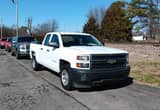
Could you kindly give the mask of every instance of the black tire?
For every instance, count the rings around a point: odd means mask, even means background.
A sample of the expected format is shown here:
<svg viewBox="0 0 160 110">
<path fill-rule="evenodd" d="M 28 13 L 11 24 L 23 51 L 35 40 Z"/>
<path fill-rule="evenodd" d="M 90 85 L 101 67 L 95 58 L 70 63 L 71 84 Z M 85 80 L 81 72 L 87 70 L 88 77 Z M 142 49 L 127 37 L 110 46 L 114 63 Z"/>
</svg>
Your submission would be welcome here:
<svg viewBox="0 0 160 110">
<path fill-rule="evenodd" d="M 73 86 L 72 82 L 72 78 L 70 70 L 70 68 L 69 64 L 64 65 L 62 66 L 60 75 L 61 75 L 60 79 L 62 87 L 66 90 L 73 90 L 74 89 Z"/>
<path fill-rule="evenodd" d="M 14 56 L 14 53 L 12 52 L 11 51 L 11 55 Z"/>
<path fill-rule="evenodd" d="M 11 55 L 14 56 L 15 56 L 15 54 L 12 48 L 11 51 Z"/>
<path fill-rule="evenodd" d="M 32 66 L 33 70 L 38 71 L 36 70 L 40 70 L 40 66 L 41 68 L 40 64 L 38 64 L 35 57 L 33 55 L 32 60 Z"/>
<path fill-rule="evenodd" d="M 9 49 L 6 51 L 11 52 L 11 49 Z"/>
<path fill-rule="evenodd" d="M 20 59 L 20 56 L 18 52 L 16 52 L 16 59 Z"/>
<path fill-rule="evenodd" d="M 8 50 L 5 46 L 5 51 L 9 51 Z"/>
</svg>

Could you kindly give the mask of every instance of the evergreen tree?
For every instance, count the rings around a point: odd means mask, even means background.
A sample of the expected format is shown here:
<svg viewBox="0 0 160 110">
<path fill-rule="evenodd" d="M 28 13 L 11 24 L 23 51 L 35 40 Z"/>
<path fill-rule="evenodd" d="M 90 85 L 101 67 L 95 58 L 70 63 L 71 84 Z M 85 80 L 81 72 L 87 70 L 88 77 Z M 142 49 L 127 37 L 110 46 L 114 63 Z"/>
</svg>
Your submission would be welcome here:
<svg viewBox="0 0 160 110">
<path fill-rule="evenodd" d="M 100 29 L 98 24 L 96 20 L 93 16 L 90 16 L 88 19 L 87 23 L 84 25 L 83 30 L 84 33 L 89 33 L 93 35 L 98 38 L 98 39 L 102 41 L 102 38 L 100 36 Z"/>
<path fill-rule="evenodd" d="M 129 5 L 128 12 L 131 14 L 129 14 L 134 22 L 135 29 L 136 28 L 140 28 L 138 29 L 142 30 L 146 29 L 149 34 L 150 38 L 154 38 L 154 34 L 155 30 L 159 27 L 160 22 L 159 21 L 159 12 L 158 5 L 159 1 L 157 0 L 131 0 L 130 4 Z"/>
<path fill-rule="evenodd" d="M 112 41 L 131 41 L 132 39 L 132 27 L 133 25 L 131 21 L 126 14 L 125 3 L 126 2 L 116 1 L 118 2 L 114 2 L 109 8 L 106 12 L 104 18 L 103 18 L 101 26 L 102 26 L 102 30 L 106 38 Z"/>
</svg>

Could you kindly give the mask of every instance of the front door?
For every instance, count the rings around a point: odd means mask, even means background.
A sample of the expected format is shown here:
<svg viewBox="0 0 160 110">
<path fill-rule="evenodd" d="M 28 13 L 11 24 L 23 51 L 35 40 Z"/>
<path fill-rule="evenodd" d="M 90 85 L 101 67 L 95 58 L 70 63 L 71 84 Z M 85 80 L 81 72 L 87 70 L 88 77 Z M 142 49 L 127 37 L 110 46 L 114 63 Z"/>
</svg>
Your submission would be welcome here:
<svg viewBox="0 0 160 110">
<path fill-rule="evenodd" d="M 50 42 L 56 44 L 57 44 L 58 47 L 50 46 L 48 46 L 47 50 L 48 52 L 46 54 L 49 60 L 48 61 L 49 68 L 57 72 L 59 72 L 59 57 L 58 59 L 59 55 L 58 56 L 59 52 L 58 54 L 59 48 L 59 40 L 57 35 L 53 35 Z"/>
</svg>

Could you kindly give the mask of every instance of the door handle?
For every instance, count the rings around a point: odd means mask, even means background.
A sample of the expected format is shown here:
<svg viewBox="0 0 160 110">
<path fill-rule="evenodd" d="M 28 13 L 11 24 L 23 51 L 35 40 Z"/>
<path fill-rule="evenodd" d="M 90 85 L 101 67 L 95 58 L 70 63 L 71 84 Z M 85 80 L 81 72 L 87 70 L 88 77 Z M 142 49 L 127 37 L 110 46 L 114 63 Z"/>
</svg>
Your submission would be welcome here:
<svg viewBox="0 0 160 110">
<path fill-rule="evenodd" d="M 45 50 L 48 52 L 49 52 L 49 49 Z"/>
</svg>

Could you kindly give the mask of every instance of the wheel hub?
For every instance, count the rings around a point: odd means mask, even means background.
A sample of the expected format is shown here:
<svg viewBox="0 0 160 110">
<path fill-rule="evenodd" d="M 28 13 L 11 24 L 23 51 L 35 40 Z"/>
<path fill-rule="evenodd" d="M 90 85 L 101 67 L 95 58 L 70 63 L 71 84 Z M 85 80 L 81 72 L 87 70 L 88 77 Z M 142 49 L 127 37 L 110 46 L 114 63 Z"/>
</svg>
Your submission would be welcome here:
<svg viewBox="0 0 160 110">
<path fill-rule="evenodd" d="M 64 86 L 68 85 L 69 81 L 69 76 L 67 70 L 63 70 L 62 75 L 62 80 L 61 78 L 63 85 L 66 85 Z"/>
</svg>

